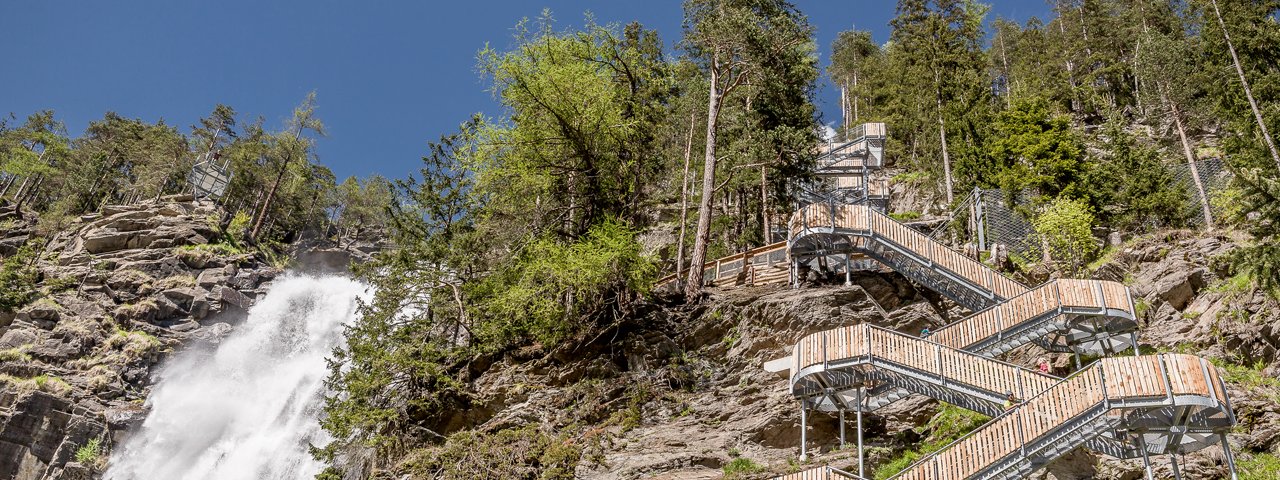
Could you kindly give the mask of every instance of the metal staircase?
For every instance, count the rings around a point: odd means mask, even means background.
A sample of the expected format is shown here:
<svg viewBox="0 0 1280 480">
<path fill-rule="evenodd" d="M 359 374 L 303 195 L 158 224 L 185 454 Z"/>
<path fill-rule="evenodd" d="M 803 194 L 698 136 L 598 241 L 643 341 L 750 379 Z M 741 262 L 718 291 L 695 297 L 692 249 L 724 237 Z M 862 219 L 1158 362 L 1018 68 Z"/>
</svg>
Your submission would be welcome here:
<svg viewBox="0 0 1280 480">
<path fill-rule="evenodd" d="M 870 385 L 888 384 L 994 416 L 991 422 L 905 471 L 896 478 L 1019 478 L 1080 445 L 1121 459 L 1195 450 L 1209 446 L 1236 423 L 1224 387 L 1214 367 L 1196 356 L 1172 354 L 1104 359 L 1064 380 L 976 354 L 865 324 L 814 333 L 798 342 L 790 361 L 792 391 L 806 410 L 827 404 L 841 410 L 861 408 L 867 397 L 849 390 Z M 1006 411 L 1000 406 L 1008 391 L 1029 399 Z"/>
<path fill-rule="evenodd" d="M 1201 359 L 1181 354 L 1102 360 L 1063 380 L 990 358 L 1031 343 L 1053 351 L 1105 356 L 1136 348 L 1135 309 L 1126 286 L 1113 282 L 1086 280 L 1056 280 L 1032 289 L 882 214 L 888 201 L 888 186 L 872 178 L 871 172 L 882 167 L 884 124 L 866 124 L 856 131 L 851 142 L 823 147 L 817 159 L 817 180 L 792 185 L 798 208 L 787 224 L 788 240 L 705 263 L 705 278 L 719 285 L 752 285 L 787 280 L 798 287 L 802 269 L 844 270 L 846 277 L 856 263 L 877 262 L 975 312 L 923 339 L 863 324 L 815 333 L 799 341 L 790 356 L 765 363 L 769 371 L 790 370 L 792 393 L 801 404 L 801 458 L 805 458 L 808 411 L 838 412 L 843 444 L 845 411 L 854 411 L 858 417 L 859 476 L 826 466 L 788 475 L 787 480 L 862 478 L 861 415 L 917 393 L 992 416 L 992 421 L 899 474 L 897 478 L 1018 478 L 1078 446 L 1123 459 L 1205 448 L 1236 423 L 1217 371 Z M 1006 411 L 1002 406 L 1011 397 L 1026 400 Z M 658 284 L 676 281 L 669 275 Z"/>
</svg>

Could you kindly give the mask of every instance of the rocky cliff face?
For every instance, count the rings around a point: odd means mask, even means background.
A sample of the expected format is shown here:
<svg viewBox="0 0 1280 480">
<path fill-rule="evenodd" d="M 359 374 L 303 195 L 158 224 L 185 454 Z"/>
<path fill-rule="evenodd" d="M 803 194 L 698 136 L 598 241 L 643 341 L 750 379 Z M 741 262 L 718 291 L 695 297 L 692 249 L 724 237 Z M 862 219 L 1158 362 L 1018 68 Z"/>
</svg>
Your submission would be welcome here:
<svg viewBox="0 0 1280 480">
<path fill-rule="evenodd" d="M 41 275 L 42 298 L 11 313 L 0 312 L 0 479 L 85 479 L 94 477 L 104 465 L 111 444 L 126 428 L 146 415 L 143 406 L 153 371 L 171 352 L 192 344 L 216 344 L 241 321 L 254 300 L 281 271 L 256 256 L 226 246 L 208 244 L 219 235 L 214 224 L 218 213 L 211 204 L 196 203 L 189 197 L 173 196 L 145 206 L 107 206 L 100 215 L 86 216 L 48 241 L 35 264 Z M 12 209 L 0 211 L 10 228 L 0 231 L 0 255 L 11 255 L 34 236 L 32 219 L 21 219 Z"/>
</svg>

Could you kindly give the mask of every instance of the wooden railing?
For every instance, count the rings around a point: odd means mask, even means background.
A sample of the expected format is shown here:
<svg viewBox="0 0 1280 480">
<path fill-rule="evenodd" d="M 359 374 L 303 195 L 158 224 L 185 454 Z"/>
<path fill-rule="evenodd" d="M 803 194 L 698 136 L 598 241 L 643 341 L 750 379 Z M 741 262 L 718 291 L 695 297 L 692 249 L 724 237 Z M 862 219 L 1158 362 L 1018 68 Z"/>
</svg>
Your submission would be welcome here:
<svg viewBox="0 0 1280 480">
<path fill-rule="evenodd" d="M 754 266 L 771 266 L 770 258 L 780 252 L 785 252 L 787 248 L 787 241 L 782 241 L 724 257 L 704 263 L 704 281 L 715 281 L 737 275 L 743 266 L 750 264 Z M 655 284 L 660 287 L 676 281 L 676 274 L 672 273 L 658 279 Z"/>
<path fill-rule="evenodd" d="M 847 472 L 827 466 L 823 466 L 789 474 L 779 477 L 775 480 L 865 480 L 863 477 Z"/>
<path fill-rule="evenodd" d="M 1081 311 L 1094 309 L 1125 312 L 1131 317 L 1136 314 L 1127 287 L 1117 282 L 1093 280 L 1059 279 L 1044 284 L 1029 291 L 939 329 L 930 336 L 929 340 L 955 348 L 964 348 L 970 346 L 1030 319 L 1061 309 Z"/>
<path fill-rule="evenodd" d="M 831 363 L 849 364 L 849 360 L 863 359 L 871 365 L 888 364 L 913 369 L 943 384 L 960 384 L 987 391 L 996 396 L 1002 396 L 1007 392 L 1015 392 L 1021 399 L 1042 391 L 1059 382 L 1058 378 L 1008 363 L 867 324 L 862 324 L 814 333 L 805 337 L 795 346 L 791 376 L 793 386 L 800 382 L 803 377 L 825 369 Z"/>
<path fill-rule="evenodd" d="M 1105 358 L 1013 408 L 986 424 L 931 455 L 922 459 L 893 478 L 904 480 L 928 479 L 955 480 L 963 479 L 980 472 L 1000 460 L 1049 437 L 1058 427 L 1086 416 L 1091 412 L 1130 408 L 1136 404 L 1147 406 L 1173 404 L 1173 395 L 1187 395 L 1216 400 L 1219 407 L 1225 409 L 1228 404 L 1223 385 L 1214 367 L 1202 358 L 1181 354 L 1162 354 L 1139 357 Z"/>
<path fill-rule="evenodd" d="M 864 236 L 876 241 L 886 241 L 921 258 L 932 267 L 944 269 L 948 272 L 964 279 L 972 285 L 988 290 L 1002 298 L 1011 298 L 1027 291 L 1027 287 L 990 268 L 978 261 L 968 257 L 864 205 L 836 205 L 814 204 L 804 207 L 793 215 L 789 223 L 790 233 L 793 239 L 803 236 L 807 230 L 817 228 L 829 228 L 850 235 Z"/>
</svg>

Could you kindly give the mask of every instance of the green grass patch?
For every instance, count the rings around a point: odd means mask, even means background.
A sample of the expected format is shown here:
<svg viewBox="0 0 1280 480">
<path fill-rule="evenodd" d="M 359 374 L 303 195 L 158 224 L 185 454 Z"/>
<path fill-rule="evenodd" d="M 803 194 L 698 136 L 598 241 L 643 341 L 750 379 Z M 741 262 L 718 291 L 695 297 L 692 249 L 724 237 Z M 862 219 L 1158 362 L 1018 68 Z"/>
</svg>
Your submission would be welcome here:
<svg viewBox="0 0 1280 480">
<path fill-rule="evenodd" d="M 924 439 L 913 449 L 909 449 L 903 452 L 899 456 L 875 469 L 873 476 L 876 480 L 886 479 L 905 469 L 921 458 L 939 450 L 990 420 L 990 417 L 949 404 L 942 404 L 942 409 L 919 431 L 928 432 Z"/>
<path fill-rule="evenodd" d="M 928 171 L 910 171 L 897 174 L 890 178 L 893 183 L 918 183 L 927 179 L 931 176 Z"/>
<path fill-rule="evenodd" d="M 911 211 L 901 212 L 890 213 L 889 216 L 895 220 L 902 222 L 905 221 L 909 221 L 918 219 L 923 215 L 919 212 Z"/>
<path fill-rule="evenodd" d="M 1113 261 L 1116 255 L 1119 253 L 1120 249 L 1113 246 L 1109 246 L 1102 250 L 1095 259 L 1086 265 L 1087 270 L 1091 272 L 1095 272 L 1103 266 Z"/>
<path fill-rule="evenodd" d="M 31 356 L 25 351 L 27 350 L 26 346 L 17 347 L 3 350 L 0 350 L 0 362 L 23 362 L 23 363 L 31 361 Z"/>
<path fill-rule="evenodd" d="M 1210 286 L 1207 290 L 1211 292 L 1224 294 L 1226 297 L 1233 298 L 1251 292 L 1254 287 L 1254 282 L 1250 272 L 1244 271 L 1233 276 L 1219 281 Z"/>
<path fill-rule="evenodd" d="M 724 465 L 723 469 L 726 479 L 737 478 L 750 474 L 762 471 L 763 467 L 746 457 L 738 457 Z"/>
<path fill-rule="evenodd" d="M 1280 478 L 1280 456 L 1269 453 L 1259 453 L 1252 455 L 1252 457 L 1239 463 L 1238 470 L 1240 480 L 1272 480 Z"/>
<path fill-rule="evenodd" d="M 100 439 L 94 438 L 78 449 L 75 454 L 75 458 L 76 462 L 86 465 L 96 466 L 100 463 L 103 457 L 103 447 Z"/>
</svg>

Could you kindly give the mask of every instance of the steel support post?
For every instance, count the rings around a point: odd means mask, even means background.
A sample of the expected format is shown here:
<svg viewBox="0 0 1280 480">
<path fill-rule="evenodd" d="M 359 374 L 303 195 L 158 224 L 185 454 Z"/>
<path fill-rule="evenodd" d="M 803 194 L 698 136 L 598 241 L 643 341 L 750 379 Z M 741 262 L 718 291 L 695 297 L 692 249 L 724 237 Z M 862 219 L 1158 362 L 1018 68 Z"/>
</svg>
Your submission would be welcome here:
<svg viewBox="0 0 1280 480">
<path fill-rule="evenodd" d="M 851 286 L 851 253 L 846 253 L 845 256 L 844 269 L 845 267 L 845 286 Z"/>
<path fill-rule="evenodd" d="M 845 412 L 844 408 L 840 408 L 840 448 L 845 448 Z"/>
<path fill-rule="evenodd" d="M 802 462 L 807 461 L 806 441 L 807 419 L 807 410 L 804 399 L 801 402 L 801 430 L 800 461 Z"/>
<path fill-rule="evenodd" d="M 1075 367 L 1078 372 L 1082 367 L 1081 360 L 1079 352 L 1073 349 L 1073 354 Z"/>
<path fill-rule="evenodd" d="M 1221 434 L 1220 439 L 1224 455 L 1229 469 L 1231 480 L 1238 480 L 1238 476 L 1234 459 L 1234 457 L 1229 446 L 1226 434 Z"/>
<path fill-rule="evenodd" d="M 1181 474 L 1176 455 L 1175 453 L 1169 453 L 1170 460 L 1172 473 L 1175 480 L 1182 480 Z"/>
<path fill-rule="evenodd" d="M 1138 432 L 1137 437 L 1137 445 L 1142 456 L 1144 466 L 1145 476 L 1146 480 L 1154 480 L 1154 477 L 1145 441 L 1142 434 Z"/>
<path fill-rule="evenodd" d="M 857 408 L 856 412 L 857 430 L 858 468 L 858 473 L 859 477 L 865 478 L 864 465 L 863 436 L 862 414 L 863 398 L 864 388 L 860 387 L 857 391 Z"/>
<path fill-rule="evenodd" d="M 1130 336 L 1131 336 L 1132 345 L 1133 345 L 1134 356 L 1140 356 L 1140 351 L 1139 346 L 1138 337 L 1136 332 L 1131 332 Z"/>
<path fill-rule="evenodd" d="M 981 189 L 975 187 L 974 198 L 976 214 L 976 230 L 978 242 L 978 248 L 979 252 L 986 250 L 985 229 L 985 223 Z M 979 253 L 979 261 L 981 261 L 981 256 Z"/>
</svg>

